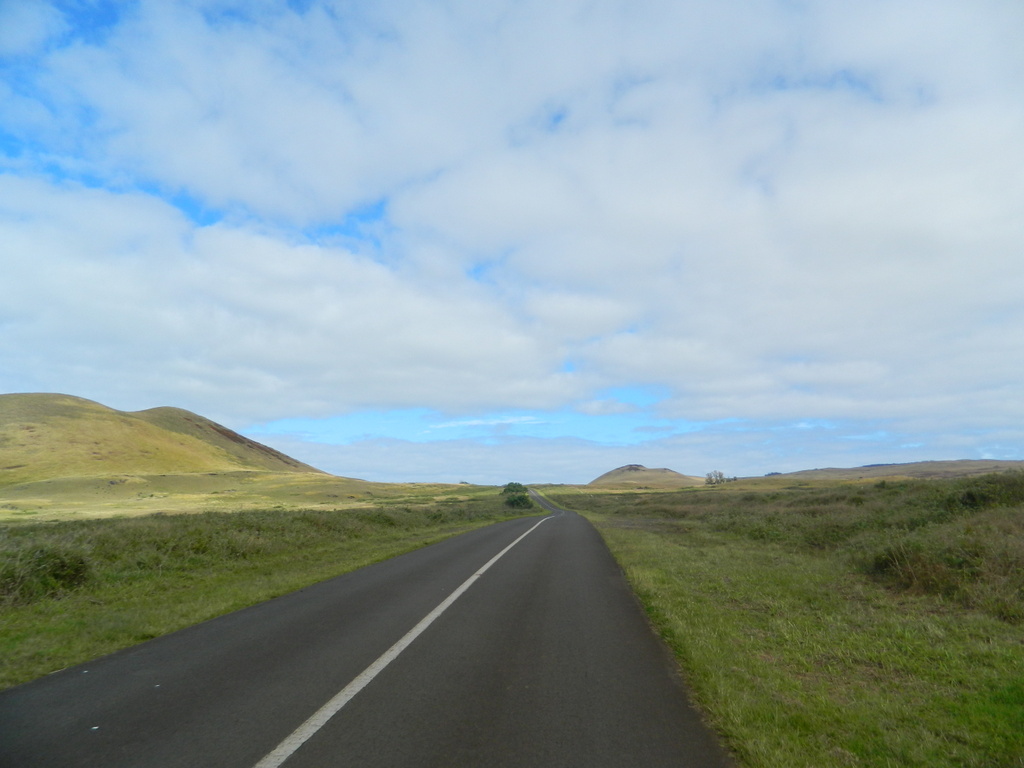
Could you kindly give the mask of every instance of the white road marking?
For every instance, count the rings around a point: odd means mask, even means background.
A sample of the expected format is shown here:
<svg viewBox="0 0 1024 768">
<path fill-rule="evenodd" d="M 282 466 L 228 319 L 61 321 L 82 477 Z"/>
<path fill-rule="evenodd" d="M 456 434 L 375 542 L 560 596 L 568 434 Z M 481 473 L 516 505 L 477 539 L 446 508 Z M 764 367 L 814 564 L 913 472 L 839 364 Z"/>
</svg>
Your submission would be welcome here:
<svg viewBox="0 0 1024 768">
<path fill-rule="evenodd" d="M 502 550 L 470 577 L 398 641 L 292 733 L 253 768 L 278 768 L 396 658 L 479 578 L 511 549 L 540 525 L 550 519 L 550 515 L 542 519 Z"/>
</svg>

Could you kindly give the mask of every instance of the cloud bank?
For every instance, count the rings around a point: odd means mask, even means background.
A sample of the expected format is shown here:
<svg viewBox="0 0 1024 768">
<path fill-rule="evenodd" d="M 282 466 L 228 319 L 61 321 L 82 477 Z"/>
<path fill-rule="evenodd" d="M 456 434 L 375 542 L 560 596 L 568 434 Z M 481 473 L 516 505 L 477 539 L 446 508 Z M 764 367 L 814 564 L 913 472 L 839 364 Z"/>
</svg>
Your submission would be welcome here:
<svg viewBox="0 0 1024 768">
<path fill-rule="evenodd" d="M 245 430 L 331 471 L 374 479 L 587 480 L 620 463 L 641 462 L 698 475 L 717 467 L 732 475 L 840 464 L 942 458 L 1024 458 L 1021 361 L 1024 357 L 1024 175 L 1024 54 L 1017 40 L 1024 8 L 1008 2 L 662 2 L 658 1 L 462 2 L 18 2 L 0 2 L 0 390 L 70 392 L 125 409 L 177 404 Z M 420 435 L 391 425 L 413 411 L 435 424 L 474 423 L 476 431 Z M 285 432 L 300 419 L 321 421 L 321 430 Z"/>
</svg>

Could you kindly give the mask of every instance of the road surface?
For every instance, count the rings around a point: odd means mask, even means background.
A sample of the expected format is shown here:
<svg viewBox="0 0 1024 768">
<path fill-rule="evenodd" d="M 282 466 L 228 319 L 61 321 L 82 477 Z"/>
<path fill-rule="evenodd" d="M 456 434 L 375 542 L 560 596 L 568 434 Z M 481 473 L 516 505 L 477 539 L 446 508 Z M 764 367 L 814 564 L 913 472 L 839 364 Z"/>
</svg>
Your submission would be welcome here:
<svg viewBox="0 0 1024 768">
<path fill-rule="evenodd" d="M 549 516 L 525 518 L 493 525 L 0 693 L 0 767 L 221 768 L 429 767 L 716 767 L 730 763 L 692 708 L 665 647 L 653 634 L 620 571 L 594 528 L 578 515 L 557 510 Z"/>
</svg>

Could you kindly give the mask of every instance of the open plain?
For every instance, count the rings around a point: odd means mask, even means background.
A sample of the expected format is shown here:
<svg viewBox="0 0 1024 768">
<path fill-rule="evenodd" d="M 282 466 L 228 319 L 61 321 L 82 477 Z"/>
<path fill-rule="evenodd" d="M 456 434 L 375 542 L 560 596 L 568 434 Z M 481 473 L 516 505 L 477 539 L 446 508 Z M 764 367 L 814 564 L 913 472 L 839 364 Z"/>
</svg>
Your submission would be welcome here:
<svg viewBox="0 0 1024 768">
<path fill-rule="evenodd" d="M 540 504 L 586 515 L 619 562 L 591 572 L 570 557 L 582 540 L 597 541 L 593 529 L 575 514 L 552 518 L 509 563 L 535 551 L 511 582 L 497 568 L 465 599 L 471 608 L 438 645 L 418 641 L 409 655 L 427 666 L 422 689 L 370 689 L 346 716 L 289 760 L 318 765 L 340 750 L 386 756 L 387 765 L 412 764 L 429 752 L 444 764 L 523 764 L 568 765 L 585 753 L 588 765 L 734 764 L 748 768 L 879 766 L 1018 768 L 1024 764 L 1024 476 L 1016 463 L 930 462 L 816 471 L 702 484 L 693 476 L 627 464 L 584 486 L 544 486 Z M 369 565 L 405 562 L 398 555 L 460 548 L 536 519 L 537 509 L 514 509 L 496 486 L 374 483 L 324 474 L 187 412 L 164 408 L 144 419 L 66 396 L 37 396 L 7 405 L 0 484 L 0 679 L 8 733 L 3 756 L 11 765 L 118 765 L 115 755 L 164 755 L 154 765 L 200 759 L 177 744 L 180 721 L 145 725 L 145 702 L 129 698 L 90 710 L 100 691 L 61 693 L 57 685 L 131 659 L 149 659 L 151 641 L 170 649 L 220 616 L 230 625 L 289 596 L 347 574 L 358 583 Z M 613 640 L 626 618 L 585 630 L 584 615 L 600 615 L 601 593 L 624 575 L 674 659 L 656 687 L 680 674 L 700 715 L 676 701 L 648 711 L 636 702 L 616 716 L 623 703 L 652 693 L 644 675 L 624 667 L 625 650 L 655 639 L 648 627 L 631 640 Z M 404 699 L 401 721 L 412 721 L 435 687 L 462 679 L 504 679 L 500 686 L 445 694 L 456 706 L 425 732 L 382 741 L 364 706 L 393 721 L 392 699 Z M 250 765 L 274 745 L 249 738 L 240 730 L 215 728 L 185 739 Z M 178 673 L 196 682 L 178 690 L 172 711 L 193 711 L 189 696 L 214 701 L 224 697 L 203 687 L 210 672 L 147 666 L 147 674 L 168 695 Z M 316 702 L 299 703 L 281 679 L 272 693 L 252 691 L 246 698 L 293 701 L 295 726 Z M 674 738 L 703 718 L 717 735 L 684 738 L 706 745 L 687 753 Z M 371 601 L 381 609 L 416 593 L 411 582 Z M 479 624 L 499 604 L 517 605 L 517 615 Z M 630 741 L 658 721 L 669 726 L 662 735 Z M 487 597 L 490 581 L 505 582 L 507 591 Z M 41 744 L 64 744 L 68 751 L 50 753 Z M 331 679 L 343 686 L 347 661 Z M 58 714 L 51 724 L 33 706 Z M 276 676 L 253 667 L 245 677 Z M 246 629 L 244 643 L 264 642 Z M 515 736 L 511 723 L 533 725 Z M 498 746 L 499 732 L 517 746 Z M 119 707 L 144 719 L 121 718 Z M 598 708 L 604 692 L 619 691 Z"/>
</svg>

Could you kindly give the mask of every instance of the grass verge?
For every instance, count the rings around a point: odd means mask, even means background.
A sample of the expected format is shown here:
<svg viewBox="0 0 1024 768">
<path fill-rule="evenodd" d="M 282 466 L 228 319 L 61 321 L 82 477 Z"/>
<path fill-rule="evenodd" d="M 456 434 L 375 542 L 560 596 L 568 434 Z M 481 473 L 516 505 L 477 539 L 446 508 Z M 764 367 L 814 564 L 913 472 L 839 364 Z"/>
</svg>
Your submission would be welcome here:
<svg viewBox="0 0 1024 768">
<path fill-rule="evenodd" d="M 992 492 L 984 503 L 965 491 L 1013 486 L 1013 478 L 972 484 L 946 481 L 902 486 L 828 487 L 767 493 L 702 491 L 673 494 L 549 495 L 555 502 L 587 513 L 601 531 L 655 624 L 677 655 L 700 704 L 745 767 L 888 766 L 1019 768 L 1024 765 L 1024 637 L 1015 607 L 979 598 L 991 595 L 986 574 L 999 583 L 989 586 L 1005 598 L 1013 596 L 1002 566 L 985 560 L 1006 558 L 1007 548 L 977 546 L 970 574 L 954 573 L 938 586 L 893 574 L 875 554 L 918 540 L 919 568 L 958 571 L 947 561 L 966 525 L 976 543 L 988 539 L 976 531 L 990 524 L 998 531 L 1023 513 L 1014 495 Z"/>
<path fill-rule="evenodd" d="M 495 492 L 470 499 L 356 510 L 245 511 L 12 525 L 0 527 L 0 688 L 10 687 L 48 673 L 389 558 L 467 530 L 513 516 Z"/>
</svg>

